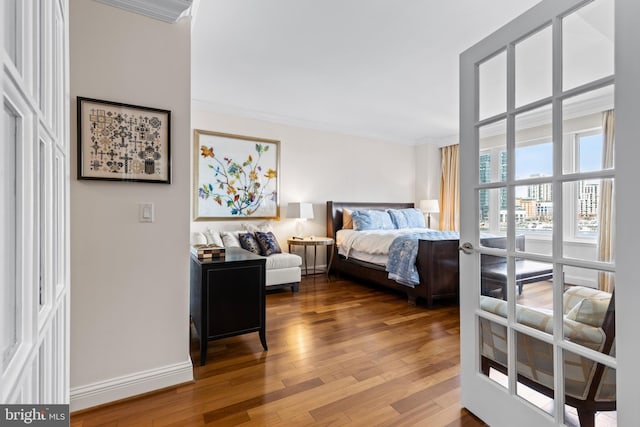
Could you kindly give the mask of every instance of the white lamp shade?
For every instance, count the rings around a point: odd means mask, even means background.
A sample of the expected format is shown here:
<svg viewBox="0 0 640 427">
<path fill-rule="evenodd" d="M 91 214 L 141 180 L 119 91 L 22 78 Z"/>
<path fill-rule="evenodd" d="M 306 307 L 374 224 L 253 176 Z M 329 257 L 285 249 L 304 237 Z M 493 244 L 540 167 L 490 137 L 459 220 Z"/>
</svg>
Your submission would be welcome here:
<svg viewBox="0 0 640 427">
<path fill-rule="evenodd" d="M 287 209 L 287 218 L 309 219 L 314 219 L 313 211 L 313 207 L 311 203 L 294 202 L 288 204 Z"/>
<path fill-rule="evenodd" d="M 420 206 L 420 210 L 425 213 L 439 213 L 439 202 L 436 198 L 431 200 L 421 200 L 419 206 Z"/>
</svg>

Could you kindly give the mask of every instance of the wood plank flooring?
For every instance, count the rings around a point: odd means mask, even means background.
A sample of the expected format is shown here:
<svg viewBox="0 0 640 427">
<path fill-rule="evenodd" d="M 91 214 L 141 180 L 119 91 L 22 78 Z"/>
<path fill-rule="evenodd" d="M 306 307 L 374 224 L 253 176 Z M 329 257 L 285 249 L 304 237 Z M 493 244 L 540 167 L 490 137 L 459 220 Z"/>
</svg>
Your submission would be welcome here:
<svg viewBox="0 0 640 427">
<path fill-rule="evenodd" d="M 336 278 L 329 280 L 320 275 L 302 280 L 299 294 L 284 290 L 267 294 L 267 339 L 269 350 L 263 351 L 257 333 L 210 342 L 206 365 L 194 367 L 194 383 L 72 415 L 71 427 L 102 426 L 345 426 L 485 426 L 482 422 L 460 406 L 459 363 L 459 308 L 452 303 L 429 310 L 423 306 L 412 307 L 398 294 Z M 192 360 L 199 361 L 197 341 L 191 341 Z"/>
</svg>

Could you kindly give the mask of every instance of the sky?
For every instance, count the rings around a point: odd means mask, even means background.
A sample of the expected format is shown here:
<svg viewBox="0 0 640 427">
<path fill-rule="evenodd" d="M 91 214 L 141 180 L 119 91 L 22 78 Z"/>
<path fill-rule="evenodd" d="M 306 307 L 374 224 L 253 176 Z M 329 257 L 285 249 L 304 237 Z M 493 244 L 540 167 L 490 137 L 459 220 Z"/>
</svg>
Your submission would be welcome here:
<svg viewBox="0 0 640 427">
<path fill-rule="evenodd" d="M 537 175 L 548 176 L 552 176 L 552 144 L 548 143 L 519 147 L 516 151 L 516 157 L 515 161 L 516 169 L 516 179 L 522 179 Z M 593 171 L 601 169 L 602 134 L 598 134 L 581 138 L 579 162 L 581 172 Z"/>
</svg>

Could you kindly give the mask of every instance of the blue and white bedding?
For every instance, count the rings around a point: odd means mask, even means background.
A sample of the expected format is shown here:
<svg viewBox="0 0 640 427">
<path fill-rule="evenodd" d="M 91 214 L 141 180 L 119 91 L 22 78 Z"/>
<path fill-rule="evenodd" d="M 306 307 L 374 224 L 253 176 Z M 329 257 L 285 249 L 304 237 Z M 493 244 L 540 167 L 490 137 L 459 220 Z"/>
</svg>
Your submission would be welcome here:
<svg viewBox="0 0 640 427">
<path fill-rule="evenodd" d="M 336 242 L 339 254 L 348 258 L 352 258 L 384 266 L 389 274 L 389 278 L 407 286 L 414 287 L 419 283 L 419 277 L 415 263 L 418 249 L 418 240 L 446 240 L 459 239 L 459 233 L 451 231 L 441 231 L 425 228 L 408 228 L 406 229 L 382 230 L 371 230 L 359 231 L 348 229 L 339 230 L 336 235 Z"/>
<path fill-rule="evenodd" d="M 389 248 L 389 254 L 386 266 L 386 271 L 389 272 L 389 278 L 399 283 L 407 286 L 414 287 L 419 284 L 419 277 L 416 265 L 416 259 L 418 251 L 419 240 L 459 240 L 459 233 L 454 231 L 429 231 L 427 232 L 421 232 L 404 234 L 394 239 Z"/>
</svg>

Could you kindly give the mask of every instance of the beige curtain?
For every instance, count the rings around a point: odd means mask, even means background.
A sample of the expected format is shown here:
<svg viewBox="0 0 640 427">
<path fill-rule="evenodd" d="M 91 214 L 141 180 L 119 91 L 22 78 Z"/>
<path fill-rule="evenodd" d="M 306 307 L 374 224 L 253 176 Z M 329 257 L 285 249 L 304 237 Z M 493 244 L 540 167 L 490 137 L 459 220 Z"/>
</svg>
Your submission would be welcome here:
<svg viewBox="0 0 640 427">
<path fill-rule="evenodd" d="M 601 181 L 601 191 L 599 209 L 598 261 L 612 262 L 615 258 L 615 226 L 614 222 L 615 212 L 614 184 L 612 179 Z M 610 110 L 603 113 L 603 153 L 602 160 L 604 169 L 614 168 L 614 111 Z M 613 292 L 615 281 L 613 275 L 609 273 L 599 272 L 598 285 L 599 289 L 608 292 Z"/>
<path fill-rule="evenodd" d="M 459 204 L 460 186 L 459 182 L 460 178 L 459 171 L 459 145 L 441 147 L 442 171 L 440 194 L 440 230 L 448 230 L 459 231 Z"/>
</svg>

